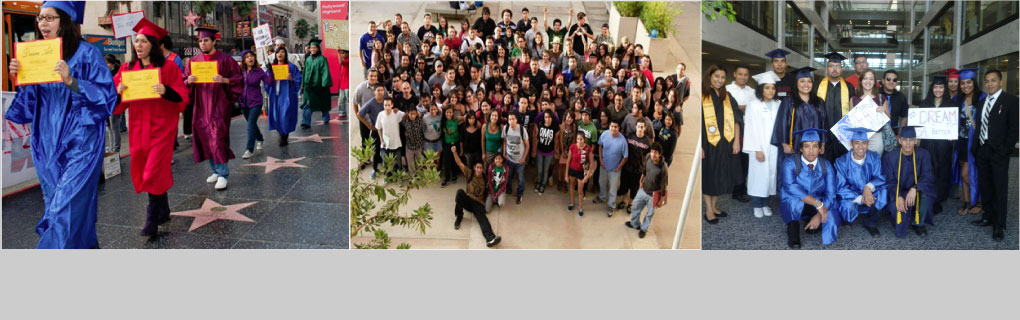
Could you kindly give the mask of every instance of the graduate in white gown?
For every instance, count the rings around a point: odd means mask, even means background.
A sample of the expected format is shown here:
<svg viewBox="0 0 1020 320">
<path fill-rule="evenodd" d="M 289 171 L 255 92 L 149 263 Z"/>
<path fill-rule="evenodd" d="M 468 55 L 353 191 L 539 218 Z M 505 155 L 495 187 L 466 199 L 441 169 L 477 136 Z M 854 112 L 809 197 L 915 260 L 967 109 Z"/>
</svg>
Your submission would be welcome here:
<svg viewBox="0 0 1020 320">
<path fill-rule="evenodd" d="M 769 197 L 776 194 L 776 187 L 778 152 L 778 148 L 771 144 L 772 133 L 776 117 L 779 111 L 780 101 L 776 99 L 776 84 L 780 79 L 774 72 L 770 71 L 753 76 L 758 85 L 754 97 L 746 106 L 744 120 L 745 126 L 745 139 L 742 151 L 748 154 L 750 159 L 747 178 L 747 193 L 751 196 L 753 211 L 756 218 L 773 215 L 769 205 Z"/>
</svg>

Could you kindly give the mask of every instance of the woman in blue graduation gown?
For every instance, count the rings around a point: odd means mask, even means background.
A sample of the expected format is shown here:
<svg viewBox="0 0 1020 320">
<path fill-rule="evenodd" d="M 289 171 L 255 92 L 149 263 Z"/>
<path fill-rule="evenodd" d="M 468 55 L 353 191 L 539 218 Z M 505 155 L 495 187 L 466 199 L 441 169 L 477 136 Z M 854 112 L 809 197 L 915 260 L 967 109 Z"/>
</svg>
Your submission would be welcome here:
<svg viewBox="0 0 1020 320">
<path fill-rule="evenodd" d="M 268 113 L 270 130 L 275 130 L 281 135 L 279 144 L 282 146 L 288 145 L 289 133 L 294 131 L 297 123 L 298 101 L 298 94 L 301 87 L 302 77 L 302 73 L 294 64 L 289 62 L 286 49 L 281 47 L 276 52 L 276 60 L 278 64 L 287 64 L 289 67 L 290 80 L 276 80 L 272 68 L 268 70 L 270 82 L 266 84 L 266 90 L 269 96 L 269 104 Z"/>
<path fill-rule="evenodd" d="M 55 70 L 61 75 L 61 82 L 20 86 L 5 117 L 14 123 L 32 123 L 32 152 L 37 174 L 44 197 L 44 214 L 35 228 L 40 237 L 37 248 L 99 248 L 95 225 L 97 217 L 98 180 L 101 173 L 105 138 L 105 121 L 112 112 L 117 100 L 111 74 L 100 51 L 83 40 L 74 24 L 81 24 L 85 5 L 84 1 L 49 1 L 42 4 L 37 20 L 38 36 L 42 39 L 61 38 L 63 60 L 57 63 Z M 12 60 L 9 67 L 12 78 L 22 68 L 19 62 Z"/>
<path fill-rule="evenodd" d="M 952 98 L 959 107 L 959 126 L 960 134 L 956 146 L 956 164 L 958 169 L 954 171 L 954 182 L 959 183 L 964 206 L 957 211 L 960 215 L 982 213 L 982 206 L 980 200 L 980 191 L 978 187 L 978 175 L 973 155 L 970 151 L 977 129 L 974 123 L 978 106 L 974 105 L 986 97 L 987 93 L 982 92 L 976 82 L 976 73 L 977 69 L 970 68 L 955 72 L 959 79 L 959 93 Z"/>
<path fill-rule="evenodd" d="M 906 237 L 908 225 L 917 235 L 922 236 L 928 234 L 925 225 L 934 225 L 932 217 L 932 208 L 937 197 L 935 186 L 930 154 L 924 148 L 915 148 L 916 138 L 916 133 L 913 127 L 903 126 L 898 139 L 900 147 L 884 154 L 882 163 L 888 187 L 887 195 L 889 200 L 885 211 L 891 214 L 894 221 L 897 237 Z"/>
</svg>

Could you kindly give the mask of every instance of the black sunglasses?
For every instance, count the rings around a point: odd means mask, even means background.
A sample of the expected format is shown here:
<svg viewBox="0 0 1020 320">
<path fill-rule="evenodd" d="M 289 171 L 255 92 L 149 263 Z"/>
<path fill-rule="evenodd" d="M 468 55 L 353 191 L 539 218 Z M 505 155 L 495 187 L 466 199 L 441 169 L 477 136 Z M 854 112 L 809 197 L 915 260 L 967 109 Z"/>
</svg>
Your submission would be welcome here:
<svg viewBox="0 0 1020 320">
<path fill-rule="evenodd" d="M 886 81 L 893 82 L 898 82 L 898 79 L 894 78 L 886 78 Z"/>
</svg>

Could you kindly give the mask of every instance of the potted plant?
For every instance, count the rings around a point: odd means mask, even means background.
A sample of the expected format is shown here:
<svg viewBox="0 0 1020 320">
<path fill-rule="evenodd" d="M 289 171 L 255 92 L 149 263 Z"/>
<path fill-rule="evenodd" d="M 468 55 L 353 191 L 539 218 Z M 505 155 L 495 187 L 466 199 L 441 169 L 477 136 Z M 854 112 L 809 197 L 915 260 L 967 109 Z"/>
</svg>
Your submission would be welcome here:
<svg viewBox="0 0 1020 320">
<path fill-rule="evenodd" d="M 670 57 L 667 36 L 673 32 L 673 22 L 682 12 L 676 3 L 656 1 L 642 2 L 616 1 L 610 14 L 610 27 L 612 31 L 615 21 L 617 41 L 625 36 L 633 43 L 642 45 L 653 61 L 654 71 L 671 70 L 671 66 L 677 63 Z"/>
<path fill-rule="evenodd" d="M 621 40 L 624 36 L 633 44 L 638 29 L 639 19 L 638 17 L 644 2 L 626 1 L 614 1 L 610 14 L 610 20 L 609 22 L 611 34 L 614 35 L 614 43 L 621 44 Z"/>
</svg>

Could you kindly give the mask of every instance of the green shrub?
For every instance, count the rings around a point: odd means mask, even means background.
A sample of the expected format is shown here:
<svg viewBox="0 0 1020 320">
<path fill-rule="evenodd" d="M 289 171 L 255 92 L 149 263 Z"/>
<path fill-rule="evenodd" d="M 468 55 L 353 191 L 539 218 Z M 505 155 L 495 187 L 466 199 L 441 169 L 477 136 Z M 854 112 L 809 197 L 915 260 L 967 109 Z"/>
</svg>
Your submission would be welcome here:
<svg viewBox="0 0 1020 320">
<path fill-rule="evenodd" d="M 657 29 L 659 33 L 658 37 L 663 38 L 673 33 L 673 22 L 675 18 L 683 12 L 677 7 L 673 6 L 668 2 L 657 1 L 655 2 L 645 2 L 643 6 L 639 17 L 645 27 L 647 32 L 651 33 L 652 29 Z"/>
</svg>

